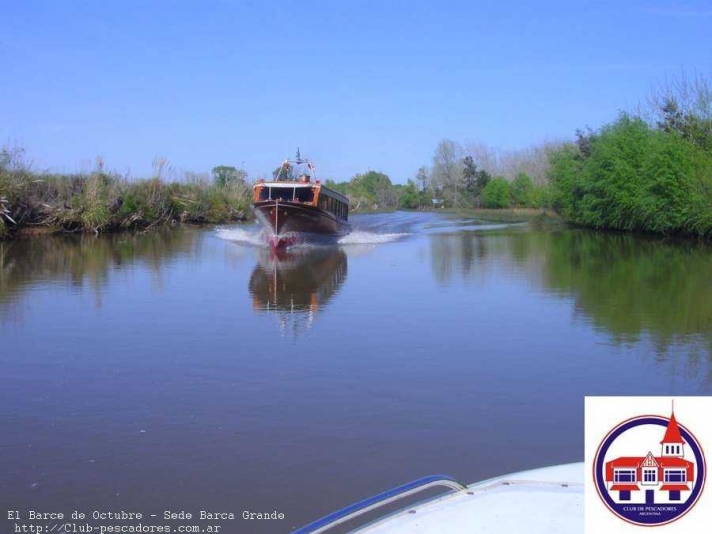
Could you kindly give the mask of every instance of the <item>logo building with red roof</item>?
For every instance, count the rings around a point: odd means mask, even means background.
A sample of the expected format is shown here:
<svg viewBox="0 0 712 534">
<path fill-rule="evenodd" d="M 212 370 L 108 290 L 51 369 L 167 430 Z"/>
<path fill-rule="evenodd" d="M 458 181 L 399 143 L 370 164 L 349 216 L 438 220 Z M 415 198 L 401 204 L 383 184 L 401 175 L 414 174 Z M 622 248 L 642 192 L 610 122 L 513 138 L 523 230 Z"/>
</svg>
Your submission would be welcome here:
<svg viewBox="0 0 712 534">
<path fill-rule="evenodd" d="M 690 485 L 695 479 L 695 463 L 685 459 L 685 444 L 673 411 L 660 445 L 660 456 L 655 456 L 649 450 L 645 456 L 630 456 L 617 458 L 605 463 L 605 478 L 609 494 L 616 502 L 623 503 L 627 502 L 651 504 L 678 503 L 687 499 L 687 492 L 691 491 Z"/>
</svg>

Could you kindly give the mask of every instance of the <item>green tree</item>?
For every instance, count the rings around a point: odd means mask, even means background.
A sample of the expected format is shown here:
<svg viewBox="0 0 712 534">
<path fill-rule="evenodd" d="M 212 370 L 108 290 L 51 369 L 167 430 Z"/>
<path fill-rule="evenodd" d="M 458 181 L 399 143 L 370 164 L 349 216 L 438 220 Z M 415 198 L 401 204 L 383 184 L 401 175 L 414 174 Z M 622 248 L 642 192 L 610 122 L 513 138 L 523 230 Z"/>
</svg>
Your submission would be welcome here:
<svg viewBox="0 0 712 534">
<path fill-rule="evenodd" d="M 325 182 L 325 186 L 335 191 L 337 191 L 345 195 L 349 194 L 349 182 L 337 182 L 331 179 L 327 179 Z"/>
<path fill-rule="evenodd" d="M 564 144 L 557 150 L 551 152 L 549 156 L 550 160 L 549 177 L 552 191 L 551 196 L 551 202 L 554 210 L 567 219 L 572 220 L 577 209 L 577 205 L 581 198 L 581 189 L 579 185 L 579 178 L 582 168 L 579 149 L 573 144 Z"/>
<path fill-rule="evenodd" d="M 708 79 L 702 75 L 688 77 L 684 75 L 668 81 L 666 85 L 651 96 L 649 100 L 652 106 L 652 114 L 658 119 L 653 125 L 667 133 L 677 132 L 683 139 L 691 142 L 704 150 L 712 151 L 712 88 Z"/>
<path fill-rule="evenodd" d="M 406 209 L 416 209 L 420 207 L 420 198 L 419 191 L 416 185 L 412 180 L 408 180 L 407 184 L 403 188 L 399 200 L 399 207 Z"/>
<path fill-rule="evenodd" d="M 524 173 L 520 173 L 511 184 L 511 194 L 513 203 L 515 207 L 531 207 L 534 199 L 534 184 L 530 177 Z"/>
<path fill-rule="evenodd" d="M 357 174 L 350 180 L 348 189 L 351 196 L 365 200 L 374 206 L 390 208 L 396 207 L 397 203 L 397 196 L 393 185 L 389 177 L 383 173 L 375 171 L 369 171 L 363 174 Z"/>
<path fill-rule="evenodd" d="M 491 179 L 491 175 L 484 169 L 480 169 L 477 174 L 477 187 L 480 192 L 490 183 Z"/>
<path fill-rule="evenodd" d="M 224 186 L 228 184 L 235 183 L 245 182 L 247 178 L 247 175 L 245 171 L 232 166 L 217 166 L 212 169 L 212 173 L 214 181 L 217 185 Z"/>
<path fill-rule="evenodd" d="M 508 208 L 510 205 L 510 188 L 509 183 L 503 178 L 498 177 L 489 182 L 482 192 L 482 203 L 485 208 L 496 209 Z"/>
<path fill-rule="evenodd" d="M 467 155 L 462 161 L 462 171 L 464 187 L 465 189 L 470 195 L 475 196 L 480 193 L 477 182 L 478 172 L 472 156 Z"/>
</svg>

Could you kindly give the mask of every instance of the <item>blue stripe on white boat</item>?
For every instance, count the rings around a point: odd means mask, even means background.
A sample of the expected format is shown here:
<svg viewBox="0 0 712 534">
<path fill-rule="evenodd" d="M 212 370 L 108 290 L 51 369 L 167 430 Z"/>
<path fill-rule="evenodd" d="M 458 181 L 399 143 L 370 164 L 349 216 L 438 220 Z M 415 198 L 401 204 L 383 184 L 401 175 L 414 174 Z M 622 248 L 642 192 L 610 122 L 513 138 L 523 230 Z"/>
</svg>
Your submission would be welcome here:
<svg viewBox="0 0 712 534">
<path fill-rule="evenodd" d="M 506 534 L 510 533 L 527 534 L 543 533 L 556 534 L 583 532 L 583 493 L 584 471 L 582 462 L 522 472 L 484 481 L 444 496 L 417 504 L 375 521 L 355 531 L 361 534 L 404 534 L 408 533 L 445 534 L 464 532 L 471 534 Z M 376 508 L 385 501 L 391 502 L 405 495 L 414 493 L 431 476 L 418 481 L 398 487 L 350 506 L 323 518 L 297 531 L 298 534 L 315 534 L 352 519 L 365 511 Z M 442 477 L 431 477 L 436 480 Z"/>
<path fill-rule="evenodd" d="M 431 475 L 396 487 L 348 506 L 309 524 L 297 530 L 293 534 L 317 534 L 326 530 L 353 519 L 372 510 L 426 489 L 438 486 L 442 486 L 455 491 L 461 491 L 468 488 L 451 477 L 444 475 Z"/>
</svg>

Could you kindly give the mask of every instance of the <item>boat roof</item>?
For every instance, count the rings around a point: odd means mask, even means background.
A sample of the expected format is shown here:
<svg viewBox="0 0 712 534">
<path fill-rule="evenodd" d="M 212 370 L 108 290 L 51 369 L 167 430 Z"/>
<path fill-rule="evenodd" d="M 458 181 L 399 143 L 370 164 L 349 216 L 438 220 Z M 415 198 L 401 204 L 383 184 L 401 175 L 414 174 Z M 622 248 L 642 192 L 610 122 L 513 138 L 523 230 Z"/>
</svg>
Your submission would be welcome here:
<svg viewBox="0 0 712 534">
<path fill-rule="evenodd" d="M 268 182 L 258 182 L 255 187 L 259 186 L 280 187 L 313 187 L 320 184 L 317 184 L 309 182 L 289 181 L 272 181 Z"/>
<path fill-rule="evenodd" d="M 514 533 L 523 534 L 545 533 L 549 534 L 583 532 L 584 463 L 575 463 L 533 470 L 500 477 L 471 485 L 467 489 L 436 499 L 412 506 L 355 531 L 359 534 L 403 534 L 407 533 L 440 534 L 449 534 L 454 532 L 502 534 Z"/>
<path fill-rule="evenodd" d="M 263 182 L 259 182 L 254 185 L 255 188 L 265 186 L 277 188 L 304 188 L 319 187 L 324 190 L 328 191 L 329 195 L 349 205 L 349 201 L 346 196 L 330 188 L 319 182 L 314 183 L 310 182 L 290 181 L 271 181 L 269 182 L 265 181 Z"/>
</svg>

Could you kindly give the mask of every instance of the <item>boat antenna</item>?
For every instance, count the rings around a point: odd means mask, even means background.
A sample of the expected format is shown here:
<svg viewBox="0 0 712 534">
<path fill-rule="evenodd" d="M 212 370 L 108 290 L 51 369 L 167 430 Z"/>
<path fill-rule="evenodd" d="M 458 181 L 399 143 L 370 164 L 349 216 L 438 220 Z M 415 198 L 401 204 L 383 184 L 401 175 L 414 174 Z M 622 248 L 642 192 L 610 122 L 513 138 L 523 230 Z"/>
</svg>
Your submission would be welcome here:
<svg viewBox="0 0 712 534">
<path fill-rule="evenodd" d="M 300 150 L 298 146 L 297 150 L 296 159 L 296 163 L 300 164 L 301 162 Z"/>
</svg>

